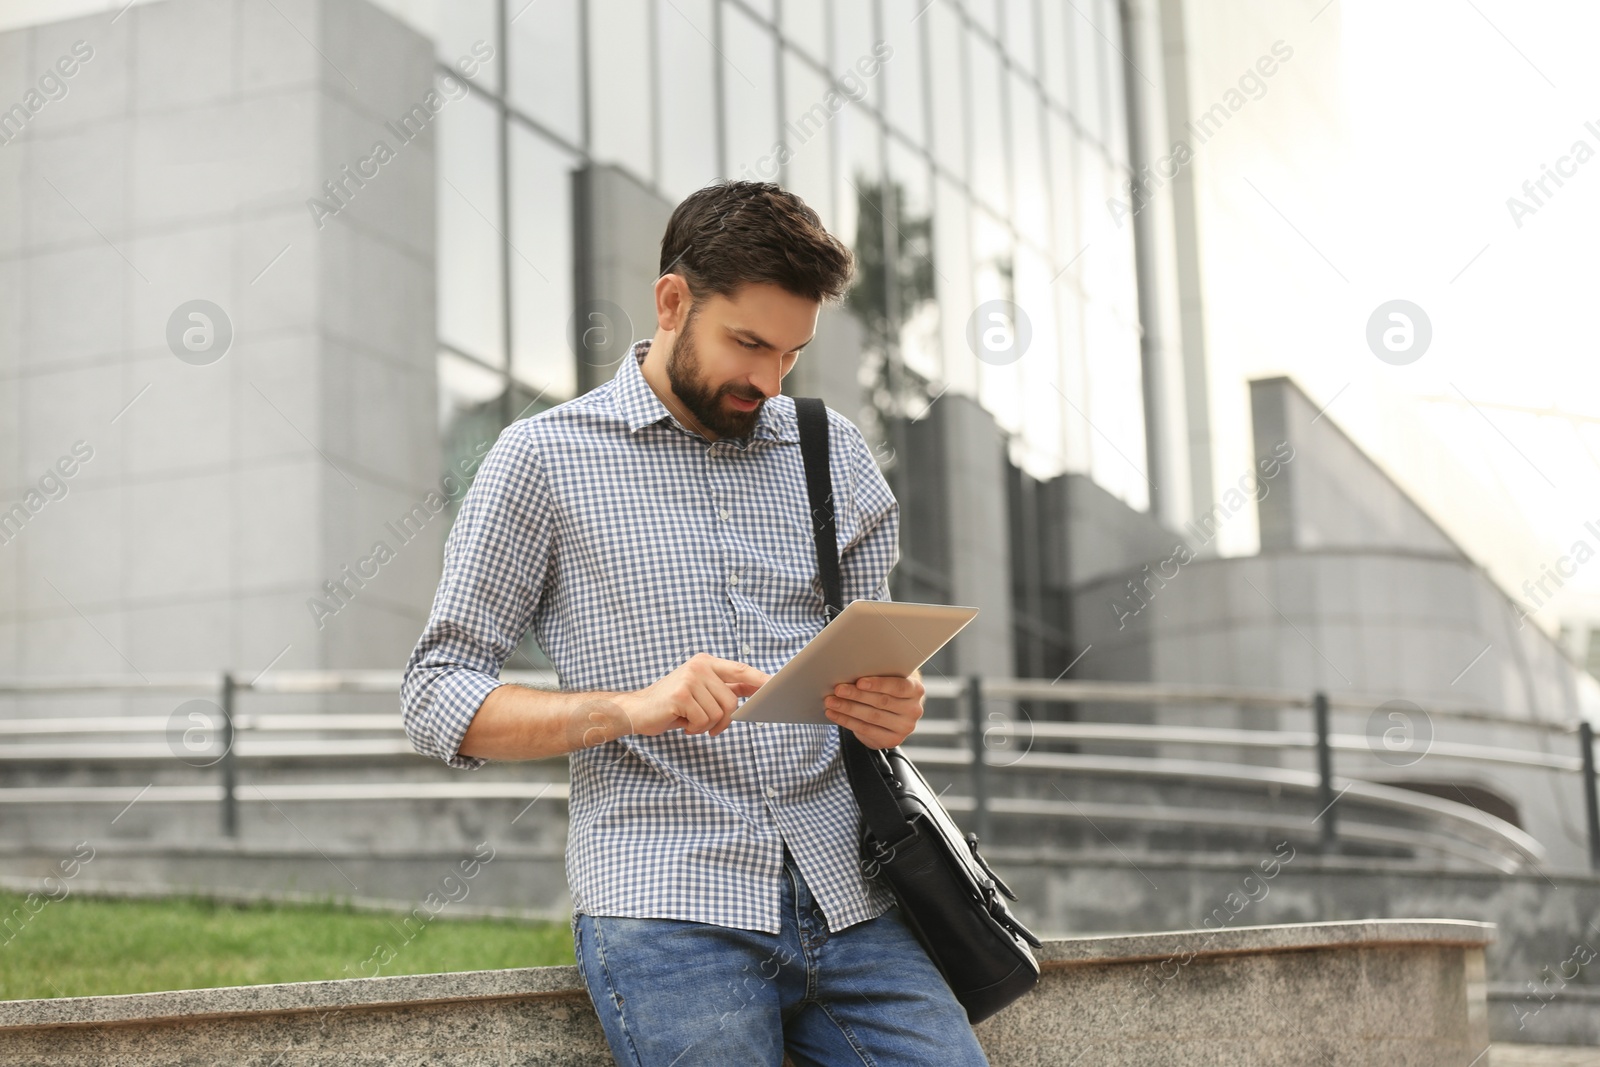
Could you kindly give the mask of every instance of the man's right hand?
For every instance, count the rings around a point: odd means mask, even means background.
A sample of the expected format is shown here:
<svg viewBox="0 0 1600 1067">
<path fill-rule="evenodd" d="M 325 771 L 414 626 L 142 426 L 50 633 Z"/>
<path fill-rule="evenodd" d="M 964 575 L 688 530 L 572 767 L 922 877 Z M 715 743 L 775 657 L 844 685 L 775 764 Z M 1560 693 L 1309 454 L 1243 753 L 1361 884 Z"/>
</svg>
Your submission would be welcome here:
<svg viewBox="0 0 1600 1067">
<path fill-rule="evenodd" d="M 643 689 L 618 695 L 616 701 L 626 718 L 626 732 L 655 736 L 680 727 L 688 734 L 718 735 L 728 727 L 740 697 L 748 697 L 769 679 L 769 675 L 749 665 L 699 652 L 670 673 Z"/>
<path fill-rule="evenodd" d="M 687 733 L 719 734 L 728 727 L 739 697 L 751 696 L 770 676 L 752 667 L 701 653 L 646 688 L 629 693 L 549 691 L 504 683 L 487 694 L 458 746 L 459 755 L 488 759 L 513 760 L 550 758 L 593 747 L 629 734 L 657 735 L 680 727 Z"/>
</svg>

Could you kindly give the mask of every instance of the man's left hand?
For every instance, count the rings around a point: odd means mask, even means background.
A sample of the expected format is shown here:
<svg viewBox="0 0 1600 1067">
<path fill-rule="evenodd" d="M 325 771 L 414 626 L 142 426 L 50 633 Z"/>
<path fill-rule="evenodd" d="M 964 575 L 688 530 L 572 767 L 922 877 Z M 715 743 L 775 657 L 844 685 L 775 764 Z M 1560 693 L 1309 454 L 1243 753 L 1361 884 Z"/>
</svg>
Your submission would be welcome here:
<svg viewBox="0 0 1600 1067">
<path fill-rule="evenodd" d="M 923 713 L 924 686 L 919 677 L 869 676 L 857 679 L 854 685 L 847 683 L 836 686 L 835 695 L 825 700 L 828 720 L 851 731 L 868 748 L 885 749 L 901 744 L 912 732 Z"/>
</svg>

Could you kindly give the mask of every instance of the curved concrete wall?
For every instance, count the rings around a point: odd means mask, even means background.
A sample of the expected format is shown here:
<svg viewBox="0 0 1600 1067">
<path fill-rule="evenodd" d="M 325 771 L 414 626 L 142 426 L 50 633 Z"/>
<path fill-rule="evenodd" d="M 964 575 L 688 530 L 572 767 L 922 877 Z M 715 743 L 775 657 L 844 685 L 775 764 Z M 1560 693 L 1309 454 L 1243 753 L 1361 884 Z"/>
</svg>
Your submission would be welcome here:
<svg viewBox="0 0 1600 1067">
<path fill-rule="evenodd" d="M 1519 628 L 1515 607 L 1478 567 L 1458 555 L 1389 549 L 1351 548 L 1284 552 L 1243 558 L 1183 560 L 1176 555 L 1082 586 L 1074 597 L 1074 636 L 1094 649 L 1079 675 L 1103 679 L 1264 687 L 1413 702 L 1421 706 L 1490 709 L 1509 720 L 1570 722 L 1580 716 L 1589 691 L 1555 643 L 1532 624 Z M 1523 826 L 1544 844 L 1555 867 L 1587 867 L 1578 780 L 1507 767 L 1449 761 L 1418 746 L 1419 758 L 1405 767 L 1378 757 L 1384 726 L 1362 716 L 1336 716 L 1335 732 L 1371 733 L 1374 753 L 1338 754 L 1336 771 L 1379 781 L 1438 781 L 1477 785 L 1514 802 Z M 1438 719 L 1416 724 L 1436 739 L 1576 755 L 1576 745 L 1528 731 Z M 1305 730 L 1310 719 L 1303 713 L 1168 709 L 1161 722 Z M 1239 753 L 1238 760 L 1310 766 L 1305 753 Z"/>
</svg>

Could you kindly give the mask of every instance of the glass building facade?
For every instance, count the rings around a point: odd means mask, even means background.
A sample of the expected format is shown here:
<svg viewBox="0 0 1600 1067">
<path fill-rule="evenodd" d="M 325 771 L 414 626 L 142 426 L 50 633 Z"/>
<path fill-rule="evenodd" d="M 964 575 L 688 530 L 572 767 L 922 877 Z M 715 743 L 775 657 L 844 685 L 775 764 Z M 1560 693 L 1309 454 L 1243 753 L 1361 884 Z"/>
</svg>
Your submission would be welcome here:
<svg viewBox="0 0 1600 1067">
<path fill-rule="evenodd" d="M 860 258 L 860 279 L 846 306 L 864 331 L 862 410 L 846 411 L 871 433 L 884 434 L 880 419 L 915 418 L 946 392 L 974 397 L 1009 437 L 1013 462 L 1036 478 L 1082 472 L 1137 509 L 1148 505 L 1132 229 L 1106 226 L 1105 201 L 1129 176 L 1119 19 L 1112 0 L 618 0 L 454 0 L 435 13 L 440 78 L 460 75 L 459 59 L 494 49 L 471 81 L 476 92 L 440 115 L 438 148 L 438 314 L 441 421 L 446 443 L 480 439 L 485 428 L 572 398 L 581 390 L 573 342 L 575 231 L 571 172 L 588 164 L 612 164 L 671 204 L 718 177 L 772 179 L 802 195 Z M 977 359 L 967 337 L 973 311 L 991 299 L 1013 301 L 1032 336 L 1026 356 L 1003 366 Z"/>
<path fill-rule="evenodd" d="M 572 174 L 589 166 L 613 166 L 668 205 L 717 178 L 773 180 L 800 194 L 858 255 L 859 278 L 844 307 L 861 334 L 859 406 L 840 405 L 873 440 L 906 513 L 895 597 L 949 603 L 952 535 L 940 518 L 943 468 L 934 462 L 915 472 L 896 462 L 913 425 L 946 396 L 969 396 L 1005 436 L 1011 466 L 997 522 L 1008 542 L 1012 657 L 1019 674 L 1053 676 L 1071 660 L 1066 591 L 1042 573 L 1060 539 L 1061 498 L 1047 496 L 1060 473 L 1084 474 L 1135 511 L 1150 507 L 1133 228 L 1111 226 L 1106 202 L 1131 173 L 1121 25 L 1116 0 L 531 0 L 458 0 L 433 12 L 439 79 L 461 76 L 463 59 L 493 50 L 491 62 L 471 65 L 473 93 L 440 114 L 436 184 L 440 427 L 447 467 L 456 463 L 509 422 L 570 399 L 612 371 L 586 377 L 575 354 L 581 227 Z M 990 301 L 1010 301 L 1010 329 L 1031 339 L 1015 361 L 978 359 L 976 314 Z M 529 639 L 526 661 L 544 663 Z M 659 231 L 638 236 L 654 249 Z M 636 337 L 654 329 L 634 319 Z"/>
</svg>

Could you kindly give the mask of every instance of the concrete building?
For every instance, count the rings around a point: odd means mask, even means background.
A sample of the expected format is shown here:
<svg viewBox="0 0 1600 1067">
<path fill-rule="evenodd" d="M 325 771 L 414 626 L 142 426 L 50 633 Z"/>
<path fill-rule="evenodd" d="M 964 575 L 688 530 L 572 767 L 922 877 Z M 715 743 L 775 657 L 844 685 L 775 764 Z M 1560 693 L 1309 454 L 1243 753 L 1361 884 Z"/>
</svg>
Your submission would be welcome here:
<svg viewBox="0 0 1600 1067">
<path fill-rule="evenodd" d="M 98 456 L 74 480 L 73 502 L 29 518 L 6 556 L 5 666 L 43 672 L 390 665 L 415 637 L 448 516 L 423 523 L 421 506 L 508 421 L 563 401 L 609 376 L 627 340 L 653 330 L 649 292 L 663 220 L 681 196 L 719 175 L 777 179 L 801 193 L 859 254 L 864 282 L 793 373 L 791 392 L 819 394 L 869 429 L 901 496 L 914 496 L 907 435 L 941 439 L 949 504 L 937 535 L 956 563 L 930 566 L 940 548 L 909 541 L 901 575 L 909 593 L 971 601 L 989 609 L 947 667 L 1008 672 L 1016 652 L 1007 614 L 1043 609 L 1007 601 L 1011 562 L 999 471 L 1013 467 L 1037 481 L 1081 473 L 1136 511 L 1150 507 L 1146 454 L 1187 484 L 1180 347 L 1142 356 L 1133 226 L 1086 240 L 1086 215 L 1131 169 L 1116 5 L 1100 0 L 1070 18 L 1054 5 L 791 4 L 561 0 L 524 19 L 512 5 L 310 2 L 297 6 L 171 1 L 10 30 L 7 99 L 21 100 L 80 39 L 93 55 L 6 145 L 6 267 L 15 282 L 7 335 L 8 483 L 17 498 L 81 437 Z M 166 327 L 195 298 L 215 303 L 234 332 L 228 355 L 197 367 L 172 355 Z M 1187 520 L 1188 491 L 1155 504 L 1172 523 Z M 1152 267 L 1146 287 L 1169 306 L 1171 290 Z M 381 541 L 394 561 L 370 562 Z"/>
</svg>

